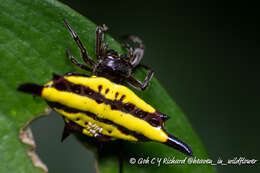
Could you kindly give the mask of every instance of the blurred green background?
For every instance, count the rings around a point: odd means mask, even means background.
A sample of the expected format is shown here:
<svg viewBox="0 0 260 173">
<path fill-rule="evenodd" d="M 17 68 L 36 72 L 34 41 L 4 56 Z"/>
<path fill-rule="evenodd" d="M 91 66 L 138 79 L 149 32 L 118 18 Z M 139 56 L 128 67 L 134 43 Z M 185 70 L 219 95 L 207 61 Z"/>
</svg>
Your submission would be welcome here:
<svg viewBox="0 0 260 173">
<path fill-rule="evenodd" d="M 223 3 L 211 1 L 184 1 L 186 2 L 160 0 L 143 2 L 135 0 L 127 1 L 100 1 L 61 0 L 66 4 L 98 24 L 106 24 L 110 28 L 109 32 L 115 39 L 124 34 L 135 34 L 142 38 L 146 47 L 143 63 L 153 68 L 156 76 L 172 97 L 182 109 L 209 152 L 210 157 L 215 161 L 219 158 L 225 160 L 240 157 L 259 160 L 260 156 L 259 143 L 259 98 L 260 94 L 259 89 L 259 35 L 258 26 L 259 8 L 254 8 L 255 4 L 246 4 L 235 1 L 230 1 Z M 37 151 L 44 162 L 49 166 L 49 173 L 94 172 L 93 161 L 87 159 L 92 153 L 88 151 L 77 142 L 74 137 L 70 137 L 61 144 L 60 138 L 63 127 L 62 117 L 52 115 L 43 118 L 34 123 L 32 127 L 37 144 Z M 259 161 L 254 165 L 237 166 L 239 165 L 217 166 L 219 173 L 260 172 Z"/>
</svg>

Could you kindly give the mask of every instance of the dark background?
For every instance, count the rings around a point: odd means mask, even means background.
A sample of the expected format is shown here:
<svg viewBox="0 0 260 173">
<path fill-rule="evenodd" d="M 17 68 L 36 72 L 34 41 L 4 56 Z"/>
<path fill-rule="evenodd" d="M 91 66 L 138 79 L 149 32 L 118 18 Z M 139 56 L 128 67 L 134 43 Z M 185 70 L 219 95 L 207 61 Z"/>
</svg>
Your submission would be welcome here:
<svg viewBox="0 0 260 173">
<path fill-rule="evenodd" d="M 259 29 L 257 25 L 259 21 L 259 9 L 256 4 L 239 3 L 238 1 L 230 1 L 223 3 L 210 1 L 210 3 L 199 1 L 186 1 L 181 3 L 176 1 L 128 1 L 75 1 L 61 0 L 71 7 L 97 24 L 107 24 L 110 28 L 109 32 L 115 39 L 121 35 L 130 33 L 140 36 L 146 45 L 144 58 L 142 62 L 154 69 L 155 75 L 186 114 L 190 122 L 207 149 L 211 158 L 216 161 L 218 158 L 231 159 L 235 157 L 243 157 L 260 160 L 259 142 L 259 95 L 259 70 Z M 94 172 L 93 160 L 85 160 L 88 156 L 93 154 L 85 149 L 72 137 L 62 144 L 57 137 L 61 134 L 63 123 L 60 116 L 48 116 L 36 122 L 32 125 L 38 147 L 37 151 L 42 159 L 49 167 L 50 173 L 63 172 Z M 216 167 L 220 173 L 258 172 L 260 167 L 258 162 L 254 165 L 248 165 L 240 166 L 236 165 L 222 166 Z M 81 161 L 73 162 L 74 157 L 82 157 Z M 46 131 L 46 124 L 51 133 Z"/>
</svg>

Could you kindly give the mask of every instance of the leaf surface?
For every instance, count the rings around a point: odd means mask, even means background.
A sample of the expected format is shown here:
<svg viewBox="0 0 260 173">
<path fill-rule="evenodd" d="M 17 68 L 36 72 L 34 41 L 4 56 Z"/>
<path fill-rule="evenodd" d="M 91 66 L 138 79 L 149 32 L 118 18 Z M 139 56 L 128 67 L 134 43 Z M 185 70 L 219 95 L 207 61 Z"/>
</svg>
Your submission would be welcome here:
<svg viewBox="0 0 260 173">
<path fill-rule="evenodd" d="M 41 168 L 35 167 L 27 153 L 30 147 L 19 140 L 19 130 L 30 120 L 43 113 L 47 105 L 43 100 L 38 98 L 33 99 L 32 96 L 21 93 L 16 90 L 19 85 L 26 82 L 30 82 L 43 84 L 51 80 L 52 73 L 62 74 L 72 71 L 82 72 L 69 61 L 65 53 L 66 48 L 69 48 L 75 57 L 80 57 L 80 53 L 77 47 L 63 23 L 63 19 L 66 18 L 77 33 L 81 39 L 91 57 L 95 57 L 94 53 L 95 49 L 95 33 L 96 25 L 89 20 L 68 7 L 56 1 L 50 0 L 0 0 L 0 154 L 0 172 L 24 172 L 28 173 L 43 172 Z M 129 158 L 136 158 L 137 159 L 144 158 L 151 160 L 152 158 L 187 159 L 183 154 L 161 144 L 153 142 L 145 143 L 140 143 L 124 142 L 122 148 L 124 148 L 124 172 L 181 172 L 197 173 L 205 172 L 209 173 L 216 172 L 215 168 L 211 166 L 203 164 L 163 164 L 161 161 L 161 167 L 154 164 L 129 164 Z M 204 159 L 208 158 L 206 151 L 183 113 L 155 78 L 153 78 L 149 89 L 143 92 L 136 91 L 137 94 L 159 111 L 171 116 L 171 119 L 167 121 L 166 126 L 167 131 L 183 140 L 191 146 L 194 154 L 197 158 Z M 118 162 L 116 154 L 111 153 L 111 151 L 118 151 L 118 144 L 113 145 L 108 144 L 99 156 L 99 168 L 101 172 L 118 172 Z M 118 50 L 119 52 L 123 51 L 119 43 L 115 41 L 112 37 L 106 34 L 105 41 L 109 44 L 109 48 Z M 135 76 L 140 79 L 144 79 L 145 73 L 143 69 L 138 69 Z M 77 59 L 82 62 L 80 58 Z"/>
</svg>

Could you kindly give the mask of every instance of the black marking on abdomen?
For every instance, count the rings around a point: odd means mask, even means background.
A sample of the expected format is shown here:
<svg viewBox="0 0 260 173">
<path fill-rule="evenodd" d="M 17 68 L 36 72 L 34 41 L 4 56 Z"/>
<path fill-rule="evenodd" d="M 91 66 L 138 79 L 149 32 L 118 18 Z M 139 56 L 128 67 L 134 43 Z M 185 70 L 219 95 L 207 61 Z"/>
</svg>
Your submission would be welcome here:
<svg viewBox="0 0 260 173">
<path fill-rule="evenodd" d="M 117 98 L 119 94 L 120 93 L 116 92 L 115 97 L 116 100 Z"/>
<path fill-rule="evenodd" d="M 83 93 L 82 86 L 78 85 L 71 85 L 71 89 L 74 93 L 79 94 L 81 94 L 82 91 Z"/>
<path fill-rule="evenodd" d="M 105 101 L 101 98 L 97 98 L 96 101 L 99 105 L 100 104 L 104 102 Z"/>
<path fill-rule="evenodd" d="M 98 88 L 99 93 L 101 93 L 102 89 L 102 85 L 99 85 Z"/>
<path fill-rule="evenodd" d="M 138 139 L 138 141 L 149 141 L 149 139 L 143 135 L 137 132 L 127 129 L 127 128 L 113 122 L 113 121 L 106 119 L 98 117 L 97 115 L 93 113 L 88 111 L 84 111 L 69 107 L 66 106 L 61 104 L 62 103 L 55 102 L 51 102 L 47 101 L 48 105 L 52 108 L 55 108 L 60 109 L 68 113 L 81 113 L 85 115 L 90 117 L 95 120 L 106 124 L 109 124 L 115 127 L 123 133 L 127 135 L 130 135 Z"/>
<path fill-rule="evenodd" d="M 123 105 L 125 110 L 128 112 L 132 112 L 134 110 L 135 106 L 136 105 L 129 103 L 127 103 Z"/>
<path fill-rule="evenodd" d="M 122 102 L 125 98 L 127 96 L 123 95 L 122 95 L 119 101 Z"/>
<path fill-rule="evenodd" d="M 127 96 L 123 95 L 122 95 L 120 99 L 118 101 L 117 98 L 119 94 L 117 91 L 115 94 L 115 100 L 112 100 L 108 99 L 100 93 L 102 89 L 102 85 L 98 85 L 98 88 L 99 92 L 97 92 L 86 86 L 82 85 L 75 84 L 67 80 L 62 76 L 61 75 L 61 79 L 56 80 L 52 86 L 58 90 L 68 92 L 72 92 L 76 94 L 78 94 L 82 96 L 85 96 L 94 100 L 99 104 L 103 103 L 110 106 L 112 111 L 113 110 L 117 110 L 121 111 L 125 113 L 128 113 L 136 117 L 144 120 L 151 124 L 151 123 L 150 119 L 155 117 L 160 121 L 159 125 L 162 129 L 163 127 L 163 120 L 164 120 L 159 112 L 150 113 L 142 110 L 135 105 L 131 103 L 122 103 L 123 99 Z M 49 87 L 51 86 L 46 86 Z"/>
</svg>

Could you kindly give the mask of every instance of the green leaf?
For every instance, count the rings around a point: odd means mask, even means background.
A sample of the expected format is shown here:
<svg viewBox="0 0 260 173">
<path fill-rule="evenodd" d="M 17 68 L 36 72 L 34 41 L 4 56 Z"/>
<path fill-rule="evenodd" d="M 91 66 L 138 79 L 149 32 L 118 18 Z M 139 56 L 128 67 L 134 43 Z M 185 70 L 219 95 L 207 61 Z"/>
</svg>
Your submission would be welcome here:
<svg viewBox="0 0 260 173">
<path fill-rule="evenodd" d="M 91 57 L 95 57 L 94 53 L 95 47 L 95 33 L 96 25 L 68 7 L 56 1 L 50 0 L 0 0 L 0 154 L 0 172 L 43 172 L 43 168 L 35 167 L 27 153 L 31 147 L 21 142 L 19 136 L 20 129 L 23 128 L 28 121 L 33 119 L 43 112 L 47 106 L 45 102 L 41 99 L 33 99 L 32 96 L 17 92 L 17 88 L 21 83 L 30 82 L 43 84 L 50 80 L 52 73 L 63 74 L 70 71 L 81 71 L 70 62 L 66 56 L 65 51 L 68 47 L 76 57 L 80 57 L 80 53 L 66 28 L 63 23 L 63 19 L 66 18 L 80 37 L 88 52 Z M 138 143 L 124 142 L 124 172 L 174 172 L 205 172 L 209 173 L 216 172 L 215 168 L 209 165 L 201 164 L 163 164 L 160 166 L 149 164 L 150 165 L 129 164 L 129 159 L 133 157 L 137 159 L 142 158 L 166 158 L 185 159 L 186 156 L 162 144 L 153 142 L 143 143 Z M 166 130 L 172 134 L 178 137 L 190 145 L 196 158 L 207 159 L 208 157 L 203 146 L 180 109 L 171 99 L 167 93 L 154 77 L 148 90 L 143 92 L 136 91 L 144 100 L 152 105 L 161 112 L 171 116 L 171 119 L 166 122 Z M 110 151 L 116 151 L 115 147 L 119 144 L 107 144 L 104 150 L 99 156 L 99 168 L 101 172 L 118 172 L 118 163 L 117 156 Z M 115 49 L 121 52 L 123 51 L 119 43 L 106 34 L 105 40 L 109 45 L 110 48 Z M 144 79 L 145 73 L 142 69 L 138 69 L 136 75 L 140 79 Z"/>
</svg>

